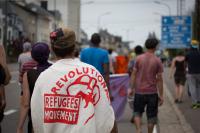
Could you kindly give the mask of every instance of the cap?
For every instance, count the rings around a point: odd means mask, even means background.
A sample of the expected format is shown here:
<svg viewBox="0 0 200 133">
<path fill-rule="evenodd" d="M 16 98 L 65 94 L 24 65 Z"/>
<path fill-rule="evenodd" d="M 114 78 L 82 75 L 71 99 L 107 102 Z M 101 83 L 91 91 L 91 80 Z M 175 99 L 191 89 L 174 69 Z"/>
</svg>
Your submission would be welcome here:
<svg viewBox="0 0 200 133">
<path fill-rule="evenodd" d="M 38 62 L 38 63 L 42 63 L 47 61 L 49 57 L 50 50 L 47 44 L 42 42 L 37 42 L 39 43 L 34 44 L 32 48 L 31 53 L 32 58 Z"/>
<path fill-rule="evenodd" d="M 191 43 L 192 48 L 198 48 L 199 42 L 196 40 L 192 40 Z"/>
<path fill-rule="evenodd" d="M 66 48 L 74 47 L 76 43 L 75 44 L 76 39 L 75 32 L 72 30 L 68 28 L 59 28 L 54 31 L 50 33 L 50 38 L 52 46 L 55 48 L 63 49 Z"/>
</svg>

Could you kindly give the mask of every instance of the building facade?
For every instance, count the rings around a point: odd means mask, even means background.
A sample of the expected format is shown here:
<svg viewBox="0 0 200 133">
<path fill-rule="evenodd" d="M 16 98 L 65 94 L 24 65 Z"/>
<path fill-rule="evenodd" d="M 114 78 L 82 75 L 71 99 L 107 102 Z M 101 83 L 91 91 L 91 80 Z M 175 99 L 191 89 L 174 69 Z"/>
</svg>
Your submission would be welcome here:
<svg viewBox="0 0 200 133">
<path fill-rule="evenodd" d="M 63 23 L 62 22 L 59 26 L 58 23 L 56 27 L 60 26 L 69 27 L 75 31 L 77 37 L 77 41 L 80 41 L 80 9 L 80 0 L 47 0 L 26 0 L 27 3 L 31 3 L 30 2 L 40 5 L 41 2 L 43 1 L 47 1 L 47 6 L 48 10 L 54 11 L 58 10 L 61 14 L 62 15 L 62 19 Z"/>
</svg>

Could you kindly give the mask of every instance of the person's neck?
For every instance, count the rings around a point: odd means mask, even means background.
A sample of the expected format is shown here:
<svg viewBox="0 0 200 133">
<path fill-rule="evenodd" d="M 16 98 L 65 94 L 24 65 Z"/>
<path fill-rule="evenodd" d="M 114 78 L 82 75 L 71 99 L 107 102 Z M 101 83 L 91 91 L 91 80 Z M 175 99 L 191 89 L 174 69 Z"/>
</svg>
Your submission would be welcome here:
<svg viewBox="0 0 200 133">
<path fill-rule="evenodd" d="M 91 47 L 94 47 L 98 48 L 100 46 L 97 44 L 93 44 L 92 42 Z"/>
<path fill-rule="evenodd" d="M 148 49 L 147 52 L 150 53 L 154 53 L 155 51 L 155 49 Z"/>
<path fill-rule="evenodd" d="M 61 57 L 56 57 L 56 60 L 67 59 L 72 59 L 76 58 L 72 55 L 67 55 L 69 56 Z"/>
</svg>

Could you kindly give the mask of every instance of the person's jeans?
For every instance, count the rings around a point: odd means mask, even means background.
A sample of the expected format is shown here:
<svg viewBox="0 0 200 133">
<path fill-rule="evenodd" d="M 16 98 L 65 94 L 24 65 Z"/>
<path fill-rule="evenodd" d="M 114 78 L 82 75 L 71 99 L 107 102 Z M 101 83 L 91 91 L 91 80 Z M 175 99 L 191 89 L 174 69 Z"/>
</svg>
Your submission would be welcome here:
<svg viewBox="0 0 200 133">
<path fill-rule="evenodd" d="M 200 102 L 200 74 L 187 74 L 187 82 L 191 96 L 192 100 L 192 103 L 195 103 Z"/>
</svg>

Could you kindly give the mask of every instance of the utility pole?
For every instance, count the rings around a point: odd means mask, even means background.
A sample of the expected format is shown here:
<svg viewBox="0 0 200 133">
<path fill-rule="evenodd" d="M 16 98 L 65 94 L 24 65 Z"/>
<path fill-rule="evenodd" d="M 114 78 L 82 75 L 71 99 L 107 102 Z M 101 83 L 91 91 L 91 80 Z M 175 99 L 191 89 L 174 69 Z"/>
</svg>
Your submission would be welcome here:
<svg viewBox="0 0 200 133">
<path fill-rule="evenodd" d="M 177 16 L 182 16 L 185 9 L 185 0 L 177 0 Z"/>
<path fill-rule="evenodd" d="M 54 0 L 54 24 L 55 28 L 54 26 L 55 30 L 57 27 L 57 22 L 56 9 L 56 0 Z"/>
</svg>

